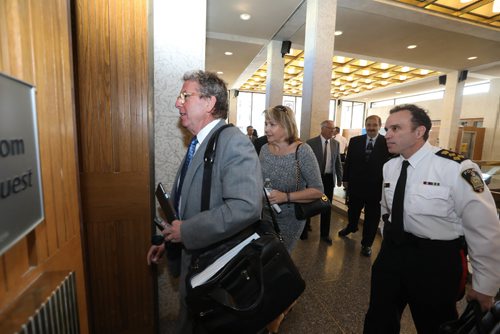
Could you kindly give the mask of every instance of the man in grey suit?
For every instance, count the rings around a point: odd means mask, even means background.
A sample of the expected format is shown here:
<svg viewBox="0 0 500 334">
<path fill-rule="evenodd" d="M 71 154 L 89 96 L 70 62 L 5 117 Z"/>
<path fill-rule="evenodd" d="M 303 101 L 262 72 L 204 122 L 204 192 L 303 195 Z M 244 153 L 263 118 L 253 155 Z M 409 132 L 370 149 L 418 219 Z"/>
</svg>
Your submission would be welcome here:
<svg viewBox="0 0 500 334">
<path fill-rule="evenodd" d="M 185 303 L 186 290 L 185 279 L 193 251 L 204 248 L 238 233 L 258 220 L 261 214 L 263 189 L 261 167 L 253 145 L 237 127 L 230 127 L 223 130 L 218 138 L 217 153 L 213 166 L 211 190 L 211 199 L 209 209 L 201 212 L 201 191 L 204 166 L 203 157 L 210 136 L 225 123 L 228 111 L 228 99 L 226 84 L 213 73 L 200 71 L 185 73 L 183 86 L 175 105 L 179 111 L 181 124 L 194 136 L 184 160 L 176 176 L 172 192 L 172 196 L 177 206 L 179 219 L 166 226 L 163 233 L 165 240 L 183 244 L 180 283 L 180 312 L 177 333 L 202 333 L 201 329 L 196 327 Z M 151 247 L 147 256 L 148 263 L 156 263 L 165 251 L 164 245 Z M 190 163 L 185 163 L 192 157 Z"/>
<path fill-rule="evenodd" d="M 321 123 L 321 134 L 318 136 L 308 140 L 307 143 L 312 149 L 317 159 L 320 169 L 325 194 L 331 202 L 333 198 L 333 192 L 335 184 L 335 179 L 337 182 L 337 186 L 341 186 L 342 180 L 342 166 L 340 158 L 339 144 L 336 140 L 332 140 L 334 133 L 334 122 L 330 120 L 326 120 Z M 329 211 L 321 214 L 320 233 L 321 240 L 330 245 L 332 244 L 332 240 L 329 235 L 330 229 L 331 211 Z M 303 239 L 307 238 L 307 229 L 310 224 L 308 219 L 302 238 Z"/>
</svg>

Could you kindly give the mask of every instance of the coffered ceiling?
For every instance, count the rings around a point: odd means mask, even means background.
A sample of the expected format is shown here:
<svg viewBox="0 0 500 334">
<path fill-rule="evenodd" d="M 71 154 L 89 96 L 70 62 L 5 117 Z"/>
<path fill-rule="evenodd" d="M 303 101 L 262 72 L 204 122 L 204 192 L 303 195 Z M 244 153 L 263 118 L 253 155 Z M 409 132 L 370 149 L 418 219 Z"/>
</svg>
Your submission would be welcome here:
<svg viewBox="0 0 500 334">
<path fill-rule="evenodd" d="M 332 64 L 332 98 L 361 99 L 368 95 L 381 97 L 385 94 L 394 94 L 395 89 L 407 94 L 415 87 L 429 89 L 438 88 L 437 75 L 452 71 L 469 70 L 469 81 L 497 78 L 500 66 L 500 27 L 496 26 L 500 15 L 492 15 L 484 22 L 472 22 L 468 15 L 466 19 L 456 15 L 428 10 L 446 3 L 460 3 L 459 0 L 412 1 L 406 0 L 338 0 L 336 30 L 341 30 L 343 34 L 335 37 Z M 301 0 L 272 1 L 256 0 L 208 0 L 206 69 L 223 72 L 221 76 L 234 89 L 254 91 L 265 89 L 266 49 L 270 40 L 288 40 L 292 42 L 292 52 L 285 56 L 285 94 L 300 95 L 301 77 L 303 69 L 303 49 L 305 34 L 305 22 L 306 2 Z M 473 1 L 476 5 L 469 7 L 457 7 L 460 13 L 469 15 L 474 10 L 481 8 L 478 3 L 491 7 L 491 0 Z M 243 13 L 251 14 L 251 19 L 245 22 L 238 17 Z M 233 52 L 230 56 L 224 55 L 226 51 Z M 412 44 L 417 46 L 412 49 L 406 48 Z"/>
</svg>

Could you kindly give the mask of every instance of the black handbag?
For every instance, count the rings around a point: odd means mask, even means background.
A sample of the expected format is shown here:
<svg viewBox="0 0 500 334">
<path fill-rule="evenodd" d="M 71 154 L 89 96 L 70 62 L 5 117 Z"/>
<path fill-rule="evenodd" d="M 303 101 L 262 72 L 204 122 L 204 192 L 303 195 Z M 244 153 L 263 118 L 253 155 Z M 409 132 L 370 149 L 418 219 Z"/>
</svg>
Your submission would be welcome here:
<svg viewBox="0 0 500 334">
<path fill-rule="evenodd" d="M 308 203 L 295 203 L 295 215 L 297 219 L 301 220 L 309 218 L 322 213 L 331 210 L 331 203 L 328 198 L 324 193 L 321 198 Z M 301 171 L 299 162 L 298 157 L 298 150 L 301 144 L 299 144 L 296 149 L 295 155 L 296 167 L 296 190 L 299 190 L 300 179 Z"/>
<path fill-rule="evenodd" d="M 226 240 L 222 241 L 194 254 L 186 279 L 186 303 L 195 320 L 195 326 L 199 326 L 209 333 L 254 333 L 263 328 L 285 310 L 301 295 L 305 288 L 305 283 L 282 242 L 274 213 L 271 212 L 273 224 L 275 231 L 266 231 L 262 229 L 264 222 L 258 222 L 251 227 Z M 225 265 L 203 283 L 194 287 L 191 283 L 193 278 L 201 273 L 221 256 L 257 230 L 261 237 L 252 241 L 245 246 Z M 205 157 L 202 197 L 202 210 L 208 210 L 210 201 L 211 173 L 218 133 L 217 131 L 209 142 Z"/>
<path fill-rule="evenodd" d="M 447 322 L 441 325 L 439 329 L 439 334 L 500 334 L 500 301 L 497 301 L 488 312 L 482 312 L 479 303 L 474 300 L 468 303 L 466 308 L 459 318 L 455 320 Z"/>
</svg>

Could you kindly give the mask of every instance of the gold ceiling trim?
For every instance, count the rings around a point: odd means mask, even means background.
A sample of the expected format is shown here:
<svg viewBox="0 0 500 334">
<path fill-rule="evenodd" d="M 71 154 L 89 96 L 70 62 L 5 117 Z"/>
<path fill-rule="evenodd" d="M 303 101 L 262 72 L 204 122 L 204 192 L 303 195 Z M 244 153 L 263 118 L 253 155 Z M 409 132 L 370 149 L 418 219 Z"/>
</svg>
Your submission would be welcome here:
<svg viewBox="0 0 500 334">
<path fill-rule="evenodd" d="M 392 1 L 401 3 L 427 10 L 450 16 L 470 22 L 472 22 L 487 26 L 496 29 L 500 29 L 500 12 L 493 12 L 493 4 L 494 0 L 470 0 L 467 2 L 462 2 L 459 0 L 389 0 Z"/>
<path fill-rule="evenodd" d="M 411 81 L 438 75 L 442 73 L 430 70 L 415 68 L 407 66 L 378 62 L 367 59 L 361 59 L 339 56 L 334 56 L 332 60 L 331 89 L 331 98 L 334 99 L 344 98 L 348 96 L 391 86 Z M 304 70 L 304 50 L 291 49 L 290 54 L 285 55 L 284 86 L 283 95 L 302 96 L 302 86 Z M 265 93 L 266 89 L 267 67 L 267 63 L 264 63 L 238 90 L 243 91 Z"/>
</svg>

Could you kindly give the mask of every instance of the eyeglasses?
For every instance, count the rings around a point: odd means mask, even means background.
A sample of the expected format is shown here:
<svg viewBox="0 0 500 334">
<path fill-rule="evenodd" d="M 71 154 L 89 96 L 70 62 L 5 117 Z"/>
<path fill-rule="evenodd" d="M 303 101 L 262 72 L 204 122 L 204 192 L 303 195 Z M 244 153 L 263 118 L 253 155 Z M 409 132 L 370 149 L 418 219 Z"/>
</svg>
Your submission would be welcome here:
<svg viewBox="0 0 500 334">
<path fill-rule="evenodd" d="M 187 98 L 189 97 L 198 95 L 199 96 L 197 93 L 189 93 L 184 91 L 182 92 L 181 92 L 177 98 L 177 100 L 179 100 L 181 104 L 183 104 L 185 103 Z"/>
</svg>

